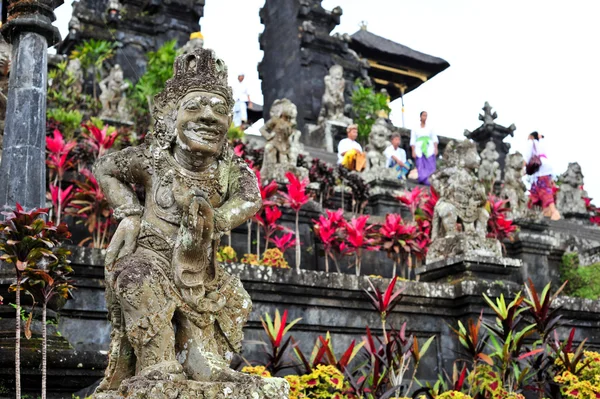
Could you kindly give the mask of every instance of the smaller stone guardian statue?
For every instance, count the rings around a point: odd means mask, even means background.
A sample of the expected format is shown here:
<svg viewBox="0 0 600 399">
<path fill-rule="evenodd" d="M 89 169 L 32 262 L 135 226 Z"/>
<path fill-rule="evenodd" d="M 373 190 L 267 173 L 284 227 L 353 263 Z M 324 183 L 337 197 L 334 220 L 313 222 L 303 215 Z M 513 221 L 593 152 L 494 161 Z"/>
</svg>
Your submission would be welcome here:
<svg viewBox="0 0 600 399">
<path fill-rule="evenodd" d="M 480 179 L 484 182 L 489 193 L 493 187 L 494 183 L 501 180 L 501 176 L 500 165 L 498 161 L 500 156 L 496 149 L 496 144 L 492 141 L 488 141 L 480 155 L 481 159 L 481 163 L 478 174 Z"/>
<path fill-rule="evenodd" d="M 194 32 L 190 34 L 189 41 L 180 49 L 178 50 L 178 54 L 188 54 L 193 52 L 204 47 L 204 35 L 200 32 Z"/>
<path fill-rule="evenodd" d="M 100 97 L 100 101 L 102 105 L 102 111 L 100 115 L 101 119 L 112 122 L 124 124 L 130 124 L 131 117 L 128 112 L 127 107 L 127 99 L 125 93 L 129 87 L 129 83 L 124 80 L 123 72 L 119 64 L 116 64 L 111 70 L 108 76 L 99 83 L 101 91 Z"/>
<path fill-rule="evenodd" d="M 506 215 L 510 219 L 514 219 L 524 217 L 527 212 L 527 200 L 526 193 L 527 189 L 522 180 L 524 173 L 524 157 L 518 152 L 507 155 L 504 171 L 504 180 L 501 192 L 501 198 L 508 200 L 508 205 L 510 208 L 510 212 Z"/>
<path fill-rule="evenodd" d="M 582 215 L 587 213 L 586 204 L 584 198 L 587 197 L 587 193 L 583 190 L 584 178 L 581 167 L 576 161 L 568 165 L 567 171 L 560 176 L 560 188 L 557 194 L 557 207 L 561 214 L 577 214 Z"/>
<path fill-rule="evenodd" d="M 451 141 L 447 146 L 444 153 L 444 167 L 437 171 L 432 178 L 432 186 L 439 195 L 439 199 L 434 209 L 432 224 L 432 241 L 427 257 L 427 264 L 449 257 L 466 254 L 493 257 L 501 257 L 501 247 L 500 242 L 494 239 L 486 238 L 489 214 L 486 208 L 487 197 L 485 188 L 476 174 L 478 168 L 480 164 L 480 158 L 475 143 L 468 140 L 459 142 Z"/>
<path fill-rule="evenodd" d="M 346 82 L 344 78 L 344 70 L 342 66 L 336 64 L 331 67 L 328 75 L 324 77 L 325 85 L 325 91 L 322 100 L 320 114 L 318 120 L 318 124 L 321 125 L 328 121 L 333 121 L 342 122 L 346 124 L 350 124 L 352 120 L 344 115 L 345 102 L 344 95 Z"/>
<path fill-rule="evenodd" d="M 384 154 L 385 149 L 389 146 L 389 142 L 392 132 L 385 119 L 379 118 L 373 126 L 369 135 L 369 142 L 367 146 L 366 156 L 367 160 L 365 171 L 361 174 L 364 180 L 370 182 L 377 180 L 388 180 L 400 184 L 398 177 L 398 173 L 395 168 L 391 168 L 387 167 L 387 160 Z"/>
<path fill-rule="evenodd" d="M 309 172 L 304 168 L 297 166 L 297 161 L 298 155 L 302 150 L 299 140 L 301 133 L 296 129 L 297 121 L 297 107 L 289 99 L 278 99 L 273 104 L 270 111 L 270 120 L 259 130 L 266 140 L 263 163 L 261 171 L 261 178 L 266 181 L 273 179 L 281 183 L 287 183 L 285 176 L 286 172 L 290 171 L 300 178 L 307 177 Z"/>
</svg>

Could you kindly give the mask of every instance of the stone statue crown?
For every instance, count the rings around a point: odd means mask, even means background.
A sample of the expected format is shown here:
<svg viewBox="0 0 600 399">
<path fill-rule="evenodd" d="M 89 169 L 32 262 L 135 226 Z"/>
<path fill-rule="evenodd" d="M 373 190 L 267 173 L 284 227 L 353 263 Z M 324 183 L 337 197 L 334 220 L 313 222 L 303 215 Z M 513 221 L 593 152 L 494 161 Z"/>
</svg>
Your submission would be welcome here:
<svg viewBox="0 0 600 399">
<path fill-rule="evenodd" d="M 231 111 L 234 105 L 232 90 L 228 84 L 228 74 L 227 67 L 224 61 L 216 57 L 214 51 L 209 49 L 196 49 L 194 52 L 178 56 L 174 63 L 174 76 L 166 82 L 164 90 L 155 97 L 155 106 L 163 110 L 167 107 L 176 105 L 178 101 L 188 93 L 192 91 L 205 91 L 218 94 L 224 97 Z"/>
</svg>

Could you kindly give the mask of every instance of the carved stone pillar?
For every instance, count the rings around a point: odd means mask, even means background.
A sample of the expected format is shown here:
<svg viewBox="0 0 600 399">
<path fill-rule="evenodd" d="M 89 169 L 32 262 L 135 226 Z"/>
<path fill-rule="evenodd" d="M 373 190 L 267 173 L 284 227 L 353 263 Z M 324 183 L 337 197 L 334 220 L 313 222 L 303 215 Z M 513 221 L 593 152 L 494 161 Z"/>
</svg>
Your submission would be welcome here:
<svg viewBox="0 0 600 399">
<path fill-rule="evenodd" d="M 45 142 L 47 72 L 47 48 L 60 40 L 58 29 L 51 24 L 55 20 L 54 9 L 64 2 L 61 0 L 9 0 L 7 22 L 2 27 L 2 34 L 8 42 L 12 44 L 12 58 L 5 125 L 3 154 L 0 166 L 0 209 L 7 205 L 12 207 L 18 202 L 26 208 L 42 207 L 45 202 L 46 187 Z"/>
</svg>

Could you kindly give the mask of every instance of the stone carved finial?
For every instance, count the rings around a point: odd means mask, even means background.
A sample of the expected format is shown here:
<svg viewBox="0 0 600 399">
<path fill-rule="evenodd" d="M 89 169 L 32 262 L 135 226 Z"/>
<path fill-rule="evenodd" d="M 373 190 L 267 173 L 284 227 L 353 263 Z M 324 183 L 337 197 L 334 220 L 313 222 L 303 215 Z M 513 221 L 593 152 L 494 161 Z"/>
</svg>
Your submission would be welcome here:
<svg viewBox="0 0 600 399">
<path fill-rule="evenodd" d="M 109 354 L 109 363 L 103 380 L 93 395 L 94 399 L 210 398 L 214 397 L 270 399 L 288 398 L 289 386 L 286 381 L 278 378 L 266 379 L 237 372 L 228 367 L 233 354 L 240 351 L 243 337 L 242 328 L 248 318 L 252 304 L 239 279 L 228 274 L 215 258 L 221 236 L 252 217 L 262 204 L 256 177 L 244 161 L 234 155 L 227 142 L 227 132 L 232 120 L 232 101 L 225 64 L 209 50 L 198 50 L 176 58 L 174 77 L 166 83 L 164 91 L 156 96 L 155 129 L 143 145 L 104 155 L 95 164 L 94 173 L 120 223 L 107 251 L 105 263 L 107 306 L 113 329 Z M 145 186 L 145 203 L 140 203 L 131 184 Z"/>
<path fill-rule="evenodd" d="M 496 146 L 493 141 L 488 141 L 485 148 L 480 154 L 481 160 L 481 164 L 479 168 L 478 174 L 480 179 L 491 189 L 496 181 L 500 181 L 501 177 L 500 164 L 496 161 L 499 159 L 499 155 L 496 150 Z"/>
<path fill-rule="evenodd" d="M 488 102 L 486 101 L 482 109 L 484 113 L 479 115 L 479 120 L 483 121 L 485 126 L 486 125 L 493 125 L 495 120 L 496 118 L 497 120 L 497 115 L 496 111 L 492 112 L 492 108 Z"/>
<path fill-rule="evenodd" d="M 432 223 L 432 242 L 427 257 L 427 263 L 435 262 L 445 258 L 460 255 L 476 255 L 492 257 L 501 257 L 501 246 L 498 240 L 486 238 L 489 215 L 485 207 L 487 200 L 486 190 L 476 174 L 480 161 L 476 145 L 468 140 L 459 142 L 451 141 L 447 146 L 444 153 L 444 167 L 439 170 L 432 176 L 431 181 L 432 186 L 439 195 L 439 200 L 435 207 Z"/>
<path fill-rule="evenodd" d="M 571 214 L 577 214 L 581 215 L 587 213 L 584 197 L 587 197 L 587 193 L 583 190 L 584 178 L 581 167 L 576 161 L 568 165 L 567 171 L 560 176 L 560 188 L 557 194 L 557 207 L 560 213 L 564 215 Z"/>
<path fill-rule="evenodd" d="M 524 173 L 524 158 L 519 152 L 507 155 L 504 171 L 504 179 L 500 197 L 508 200 L 508 205 L 511 211 L 506 215 L 510 219 L 516 219 L 522 217 L 524 217 L 527 212 L 527 200 L 526 193 L 527 189 L 522 180 Z"/>
<path fill-rule="evenodd" d="M 297 106 L 287 99 L 278 99 L 273 104 L 270 111 L 270 120 L 259 130 L 266 140 L 263 163 L 261 171 L 261 178 L 266 181 L 275 180 L 281 183 L 286 183 L 287 181 L 285 174 L 290 171 L 300 178 L 308 177 L 308 172 L 305 168 L 297 167 L 297 162 L 298 154 L 303 151 L 303 147 L 300 141 L 300 131 L 296 129 L 297 121 Z"/>
<path fill-rule="evenodd" d="M 126 91 L 129 87 L 129 83 L 124 80 L 123 71 L 118 63 L 111 70 L 108 76 L 99 83 L 101 93 L 99 98 L 102 105 L 102 111 L 99 118 L 108 121 L 124 124 L 131 124 L 131 118 L 127 104 Z"/>
</svg>

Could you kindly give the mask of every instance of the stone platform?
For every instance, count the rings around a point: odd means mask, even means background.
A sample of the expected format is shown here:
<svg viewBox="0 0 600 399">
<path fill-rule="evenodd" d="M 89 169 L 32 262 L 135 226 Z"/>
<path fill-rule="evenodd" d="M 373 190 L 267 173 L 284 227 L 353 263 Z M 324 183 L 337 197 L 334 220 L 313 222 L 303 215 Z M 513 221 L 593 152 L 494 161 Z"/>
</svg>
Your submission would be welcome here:
<svg viewBox="0 0 600 399">
<path fill-rule="evenodd" d="M 165 380 L 152 380 L 141 377 L 134 377 L 122 383 L 118 392 L 99 393 L 92 395 L 92 399 L 122 399 L 126 398 L 137 399 L 193 399 L 197 398 L 216 399 L 287 399 L 289 395 L 289 384 L 283 378 L 262 378 L 255 376 L 244 375 L 249 380 L 244 383 L 220 382 L 175 381 Z"/>
<path fill-rule="evenodd" d="M 460 255 L 462 256 L 451 257 L 438 261 L 424 265 L 416 270 L 416 274 L 420 277 L 420 281 L 427 282 L 452 282 L 461 279 L 470 279 L 477 278 L 492 281 L 509 281 L 517 283 L 521 283 L 520 269 L 522 265 L 522 261 L 518 259 L 489 257 L 474 255 Z"/>
</svg>

